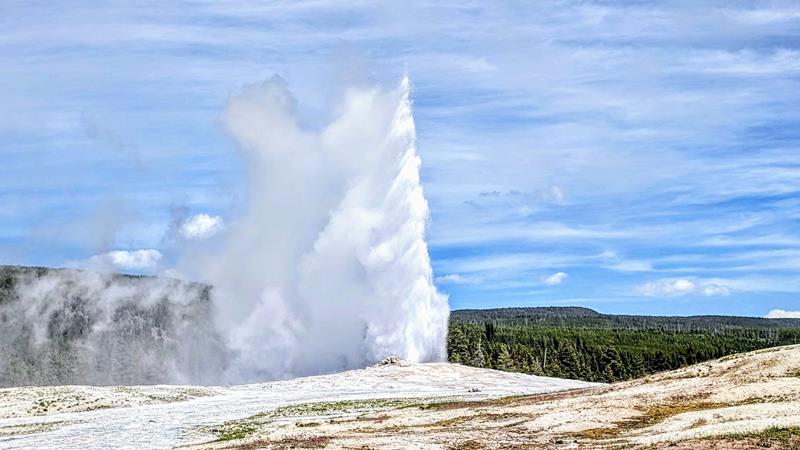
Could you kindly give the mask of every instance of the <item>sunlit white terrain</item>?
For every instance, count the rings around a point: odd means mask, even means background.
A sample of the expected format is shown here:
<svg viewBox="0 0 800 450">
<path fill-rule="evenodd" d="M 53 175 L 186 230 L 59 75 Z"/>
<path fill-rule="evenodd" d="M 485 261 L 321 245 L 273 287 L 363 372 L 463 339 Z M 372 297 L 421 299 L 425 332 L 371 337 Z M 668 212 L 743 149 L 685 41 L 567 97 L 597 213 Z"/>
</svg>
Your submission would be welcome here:
<svg viewBox="0 0 800 450">
<path fill-rule="evenodd" d="M 346 400 L 413 399 L 415 403 L 460 399 L 477 400 L 511 395 L 539 393 L 592 386 L 584 382 L 516 374 L 444 363 L 417 364 L 400 361 L 341 373 L 260 384 L 220 387 L 166 386 L 120 387 L 37 387 L 1 389 L 0 397 L 0 448 L 15 449 L 42 448 L 74 449 L 107 448 L 163 448 L 214 441 L 216 437 L 208 428 L 228 421 L 244 419 L 255 414 L 267 413 L 280 407 L 317 402 L 327 403 Z"/>
</svg>

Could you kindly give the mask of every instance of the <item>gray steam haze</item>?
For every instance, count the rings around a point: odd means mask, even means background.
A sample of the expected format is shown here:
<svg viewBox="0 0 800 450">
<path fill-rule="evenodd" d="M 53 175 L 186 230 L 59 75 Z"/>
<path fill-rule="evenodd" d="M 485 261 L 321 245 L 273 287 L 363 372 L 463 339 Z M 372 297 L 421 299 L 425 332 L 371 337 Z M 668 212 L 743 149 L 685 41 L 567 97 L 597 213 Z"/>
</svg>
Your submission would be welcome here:
<svg viewBox="0 0 800 450">
<path fill-rule="evenodd" d="M 228 365 L 228 353 L 221 336 L 214 327 L 208 286 L 165 278 L 139 277 L 62 269 L 0 267 L 0 386 L 67 384 L 213 383 L 220 381 L 220 376 Z"/>
<path fill-rule="evenodd" d="M 245 214 L 227 222 L 213 242 L 188 248 L 172 272 L 214 287 L 166 279 L 136 278 L 65 270 L 11 277 L 14 294 L 0 300 L 0 384 L 86 383 L 99 384 L 140 383 L 241 383 L 358 368 L 392 355 L 419 362 L 444 360 L 448 313 L 447 297 L 435 289 L 425 236 L 429 213 L 420 180 L 408 78 L 404 78 L 397 88 L 357 87 L 346 89 L 328 125 L 313 131 L 299 125 L 295 99 L 278 77 L 245 87 L 230 99 L 221 120 L 239 144 L 248 169 L 248 202 Z"/>
</svg>

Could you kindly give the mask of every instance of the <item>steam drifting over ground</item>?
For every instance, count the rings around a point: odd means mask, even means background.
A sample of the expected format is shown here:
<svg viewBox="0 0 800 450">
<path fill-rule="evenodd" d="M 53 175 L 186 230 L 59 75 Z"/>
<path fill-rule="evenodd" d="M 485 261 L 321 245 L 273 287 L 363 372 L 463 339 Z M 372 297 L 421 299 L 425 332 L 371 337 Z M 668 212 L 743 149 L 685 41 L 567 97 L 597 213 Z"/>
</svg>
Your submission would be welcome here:
<svg viewBox="0 0 800 450">
<path fill-rule="evenodd" d="M 212 240 L 188 250 L 180 267 L 181 272 L 208 282 L 214 289 L 167 280 L 140 280 L 72 271 L 11 274 L 4 293 L 0 291 L 0 320 L 18 325 L 0 333 L 0 353 L 17 362 L 0 365 L 0 385 L 78 383 L 106 384 L 167 382 L 202 383 L 259 381 L 362 367 L 392 354 L 416 362 L 444 360 L 448 313 L 447 298 L 435 289 L 425 236 L 428 212 L 420 181 L 408 78 L 395 89 L 364 87 L 347 89 L 329 125 L 316 132 L 302 128 L 298 121 L 295 101 L 281 78 L 247 86 L 230 99 L 222 118 L 226 127 L 238 141 L 247 164 L 249 199 L 246 212 L 235 220 L 216 218 Z"/>
<path fill-rule="evenodd" d="M 227 365 L 227 352 L 221 335 L 214 329 L 208 286 L 164 278 L 138 277 L 62 269 L 0 267 L 0 386 L 67 384 L 94 384 L 215 383 Z"/>
</svg>

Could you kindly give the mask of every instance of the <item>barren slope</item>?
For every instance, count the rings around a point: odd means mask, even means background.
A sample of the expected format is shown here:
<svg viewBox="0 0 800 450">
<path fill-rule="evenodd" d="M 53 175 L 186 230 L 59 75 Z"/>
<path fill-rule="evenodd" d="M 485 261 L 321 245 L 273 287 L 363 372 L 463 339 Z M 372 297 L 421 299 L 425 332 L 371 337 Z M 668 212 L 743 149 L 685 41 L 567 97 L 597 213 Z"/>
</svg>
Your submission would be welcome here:
<svg viewBox="0 0 800 450">
<path fill-rule="evenodd" d="M 656 448 L 800 448 L 800 345 L 742 354 L 625 383 L 597 386 L 573 381 L 528 376 L 447 364 L 388 365 L 329 375 L 255 385 L 207 388 L 166 386 L 121 388 L 21 388 L 0 390 L 0 409 L 6 418 L 0 421 L 0 448 L 167 448 L 173 446 L 200 448 Z M 30 407 L 40 398 L 48 398 L 48 411 Z M 104 408 L 126 405 L 130 407 L 92 410 L 98 401 Z M 51 413 L 59 409 L 84 412 Z"/>
<path fill-rule="evenodd" d="M 679 370 L 650 376 L 639 380 L 607 386 L 561 392 L 474 402 L 459 401 L 424 404 L 344 405 L 338 404 L 316 405 L 260 414 L 243 421 L 228 422 L 214 427 L 221 441 L 200 446 L 204 448 L 275 448 L 298 447 L 361 448 L 659 448 L 678 444 L 676 448 L 800 448 L 800 346 L 791 346 L 737 355 Z"/>
</svg>

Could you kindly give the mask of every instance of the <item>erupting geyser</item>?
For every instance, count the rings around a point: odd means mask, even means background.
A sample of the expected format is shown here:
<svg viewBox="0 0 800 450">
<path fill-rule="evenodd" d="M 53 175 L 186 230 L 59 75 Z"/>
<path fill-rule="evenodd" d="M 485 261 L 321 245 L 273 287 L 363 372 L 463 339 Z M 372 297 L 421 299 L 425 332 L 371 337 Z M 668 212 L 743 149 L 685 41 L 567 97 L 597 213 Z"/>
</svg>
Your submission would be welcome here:
<svg viewBox="0 0 800 450">
<path fill-rule="evenodd" d="M 278 77 L 247 87 L 230 99 L 222 121 L 239 143 L 247 164 L 249 201 L 243 215 L 231 219 L 225 232 L 199 248 L 187 248 L 179 270 L 209 285 L 165 279 L 128 277 L 86 272 L 7 268 L 0 271 L 0 385 L 84 383 L 109 384 L 251 382 L 362 367 L 393 354 L 414 361 L 444 360 L 448 315 L 447 298 L 435 289 L 424 232 L 430 212 L 421 187 L 408 80 L 404 79 L 397 89 L 355 88 L 347 90 L 331 123 L 316 132 L 299 126 L 292 96 Z"/>
<path fill-rule="evenodd" d="M 359 367 L 392 354 L 415 361 L 444 360 L 448 313 L 447 298 L 435 289 L 424 232 L 429 215 L 419 176 L 420 160 L 415 151 L 415 132 L 407 77 L 397 89 L 348 88 L 333 121 L 318 133 L 302 129 L 297 121 L 295 102 L 282 80 L 275 79 L 245 87 L 240 94 L 231 98 L 223 118 L 227 127 L 240 144 L 248 164 L 250 179 L 248 213 L 229 230 L 225 253 L 209 264 L 206 276 L 214 286 L 220 328 L 230 330 L 229 345 L 234 353 L 229 378 L 240 381 L 290 376 Z"/>
</svg>

